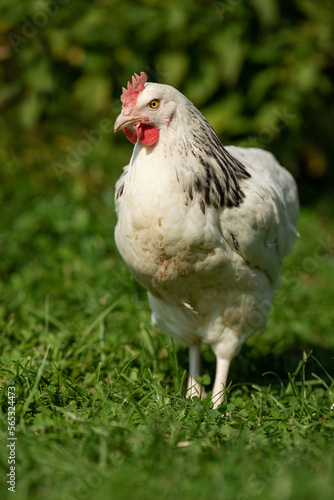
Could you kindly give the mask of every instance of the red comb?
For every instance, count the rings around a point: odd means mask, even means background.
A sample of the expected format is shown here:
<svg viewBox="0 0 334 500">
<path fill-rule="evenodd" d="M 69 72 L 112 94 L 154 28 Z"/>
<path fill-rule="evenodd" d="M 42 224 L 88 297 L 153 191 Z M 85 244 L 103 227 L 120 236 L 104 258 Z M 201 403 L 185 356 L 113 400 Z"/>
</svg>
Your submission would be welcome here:
<svg viewBox="0 0 334 500">
<path fill-rule="evenodd" d="M 126 88 L 123 87 L 123 92 L 121 96 L 121 100 L 124 108 L 129 106 L 133 107 L 136 103 L 138 96 L 144 89 L 145 84 L 147 80 L 147 75 L 143 72 L 141 72 L 139 77 L 136 73 L 132 77 L 132 85 L 129 80 Z"/>
</svg>

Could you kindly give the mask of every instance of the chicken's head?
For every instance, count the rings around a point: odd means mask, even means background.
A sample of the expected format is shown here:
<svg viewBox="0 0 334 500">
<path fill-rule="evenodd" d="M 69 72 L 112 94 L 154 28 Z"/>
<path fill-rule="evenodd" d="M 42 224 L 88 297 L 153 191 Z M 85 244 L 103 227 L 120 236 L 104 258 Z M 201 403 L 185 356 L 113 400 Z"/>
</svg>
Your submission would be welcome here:
<svg viewBox="0 0 334 500">
<path fill-rule="evenodd" d="M 147 83 L 147 75 L 142 71 L 139 77 L 136 73 L 132 78 L 132 83 L 128 82 L 127 89 L 123 88 L 123 92 L 121 97 L 122 105 L 122 111 L 115 121 L 114 132 L 123 129 L 127 138 L 134 144 L 139 140 L 144 146 L 152 146 L 158 141 L 161 129 L 168 127 L 174 115 L 176 107 L 176 103 L 172 93 L 178 92 L 167 85 L 152 83 Z"/>
</svg>

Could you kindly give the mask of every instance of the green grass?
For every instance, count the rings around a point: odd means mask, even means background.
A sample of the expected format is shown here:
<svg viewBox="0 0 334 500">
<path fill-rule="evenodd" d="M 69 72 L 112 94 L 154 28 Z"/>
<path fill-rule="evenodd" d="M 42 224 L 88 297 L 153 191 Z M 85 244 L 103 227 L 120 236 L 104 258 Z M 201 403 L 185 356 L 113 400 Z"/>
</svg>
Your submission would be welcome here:
<svg viewBox="0 0 334 500">
<path fill-rule="evenodd" d="M 330 409 L 334 401 L 333 360 L 334 349 L 333 322 L 334 291 L 333 226 L 329 219 L 304 208 L 299 228 L 301 236 L 283 267 L 282 290 L 276 295 L 266 333 L 250 339 L 232 365 L 226 402 L 217 410 L 213 410 L 210 399 L 189 401 L 184 398 L 188 352 L 151 328 L 146 293 L 132 278 L 116 251 L 113 239 L 114 218 L 111 183 L 100 181 L 98 193 L 88 187 L 79 177 L 48 187 L 28 176 L 27 186 L 19 190 L 9 187 L 14 177 L 9 167 L 3 196 L 7 201 L 1 223 L 1 348 L 1 498 L 64 500 L 151 498 L 182 500 L 217 498 L 244 500 L 332 499 L 334 492 L 334 410 Z M 16 386 L 16 495 L 7 491 L 8 458 L 7 437 L 7 386 Z M 214 358 L 210 348 L 203 346 L 203 381 L 210 388 L 210 378 L 214 373 Z"/>
</svg>

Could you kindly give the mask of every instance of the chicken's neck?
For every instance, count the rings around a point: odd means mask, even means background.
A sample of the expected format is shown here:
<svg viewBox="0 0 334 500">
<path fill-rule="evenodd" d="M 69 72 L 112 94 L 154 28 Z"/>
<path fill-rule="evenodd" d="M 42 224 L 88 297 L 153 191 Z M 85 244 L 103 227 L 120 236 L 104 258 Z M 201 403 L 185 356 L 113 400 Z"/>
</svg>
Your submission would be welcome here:
<svg viewBox="0 0 334 500">
<path fill-rule="evenodd" d="M 184 194 L 184 204 L 198 203 L 203 214 L 208 206 L 216 209 L 223 207 L 237 207 L 243 202 L 244 196 L 241 184 L 251 177 L 245 166 L 229 154 L 223 146 L 215 132 L 201 113 L 188 101 L 182 113 L 175 116 L 169 126 L 160 131 L 159 139 L 154 146 L 148 147 L 138 142 L 135 147 L 131 162 L 132 166 L 145 163 L 147 173 L 140 172 L 141 182 L 159 184 L 163 182 L 165 186 L 169 184 L 180 189 Z"/>
</svg>

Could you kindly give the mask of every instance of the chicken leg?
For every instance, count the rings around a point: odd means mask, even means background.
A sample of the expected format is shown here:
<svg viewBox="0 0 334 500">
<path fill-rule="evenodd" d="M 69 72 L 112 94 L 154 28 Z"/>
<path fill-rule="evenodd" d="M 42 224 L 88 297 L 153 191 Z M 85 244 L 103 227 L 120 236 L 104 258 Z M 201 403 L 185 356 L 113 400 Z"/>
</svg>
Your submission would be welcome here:
<svg viewBox="0 0 334 500">
<path fill-rule="evenodd" d="M 223 402 L 225 394 L 224 393 L 224 389 L 226 388 L 227 380 L 228 373 L 230 364 L 230 360 L 217 357 L 216 366 L 216 373 L 215 380 L 212 393 L 212 400 L 214 404 L 214 408 L 216 408 Z"/>
<path fill-rule="evenodd" d="M 193 396 L 201 397 L 201 387 L 199 382 L 194 379 L 200 375 L 200 349 L 201 345 L 199 341 L 198 343 L 194 344 L 189 347 L 189 374 L 187 388 L 186 396 L 189 397 L 195 397 Z"/>
</svg>

